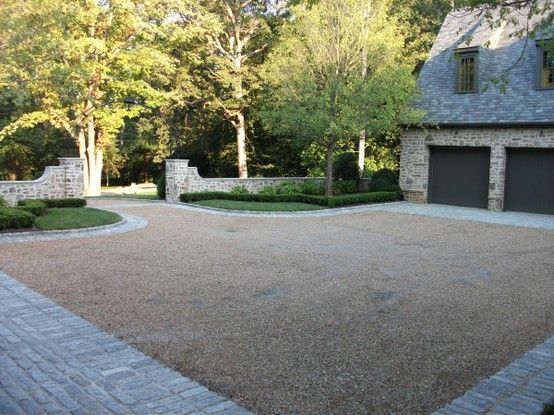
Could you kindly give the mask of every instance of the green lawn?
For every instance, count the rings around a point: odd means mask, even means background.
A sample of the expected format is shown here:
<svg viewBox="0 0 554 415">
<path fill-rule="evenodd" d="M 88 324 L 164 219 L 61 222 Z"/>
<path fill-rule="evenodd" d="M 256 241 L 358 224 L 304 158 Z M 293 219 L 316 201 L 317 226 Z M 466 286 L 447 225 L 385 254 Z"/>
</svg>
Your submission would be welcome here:
<svg viewBox="0 0 554 415">
<path fill-rule="evenodd" d="M 267 211 L 311 211 L 324 209 L 320 206 L 305 203 L 269 202 L 251 202 L 215 199 L 213 200 L 209 200 L 197 201 L 191 204 L 202 206 L 218 208 L 234 210 Z"/>
<path fill-rule="evenodd" d="M 119 215 L 115 213 L 93 208 L 84 207 L 82 208 L 49 208 L 45 216 L 36 217 L 35 226 L 40 229 L 45 230 L 57 230 L 83 228 L 110 224 L 118 222 L 122 219 Z"/>
</svg>

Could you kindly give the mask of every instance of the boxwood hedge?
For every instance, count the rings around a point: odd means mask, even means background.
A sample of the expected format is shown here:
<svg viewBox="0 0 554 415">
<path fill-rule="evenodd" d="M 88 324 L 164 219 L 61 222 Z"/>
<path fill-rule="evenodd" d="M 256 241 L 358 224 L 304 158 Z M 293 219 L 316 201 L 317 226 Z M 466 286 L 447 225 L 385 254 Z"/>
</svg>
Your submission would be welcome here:
<svg viewBox="0 0 554 415">
<path fill-rule="evenodd" d="M 43 201 L 39 200 L 22 200 L 18 202 L 18 209 L 20 209 L 31 213 L 36 216 L 41 216 L 45 214 L 47 209 L 46 205 Z"/>
<path fill-rule="evenodd" d="M 31 213 L 17 208 L 0 208 L 0 230 L 6 229 L 25 228 L 29 228 L 33 226 L 35 220 L 35 216 Z"/>
<path fill-rule="evenodd" d="M 41 199 L 41 201 L 45 203 L 47 208 L 65 208 L 82 207 L 86 206 L 87 202 L 85 198 L 65 198 L 61 199 Z"/>
<path fill-rule="evenodd" d="M 328 197 L 323 196 L 300 194 L 236 194 L 224 192 L 201 192 L 197 193 L 185 193 L 180 195 L 180 200 L 186 203 L 203 200 L 210 200 L 217 199 L 243 201 L 262 202 L 295 202 L 313 204 L 328 207 L 337 207 L 357 204 L 386 202 L 398 200 L 402 197 L 398 192 L 382 192 L 360 193 Z"/>
</svg>

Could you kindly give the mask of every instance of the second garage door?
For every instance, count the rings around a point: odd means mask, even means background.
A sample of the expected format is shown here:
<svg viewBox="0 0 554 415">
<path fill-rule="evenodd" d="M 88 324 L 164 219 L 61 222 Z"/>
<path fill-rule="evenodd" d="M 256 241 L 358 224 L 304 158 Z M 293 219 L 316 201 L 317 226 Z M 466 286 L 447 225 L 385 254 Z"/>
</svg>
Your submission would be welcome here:
<svg viewBox="0 0 554 415">
<path fill-rule="evenodd" d="M 539 213 L 554 214 L 554 149 L 520 148 L 507 148 L 507 154 L 505 192 L 505 210 L 521 211 Z"/>
<path fill-rule="evenodd" d="M 435 203 L 482 208 L 487 208 L 488 204 L 489 171 L 490 163 L 490 148 L 474 147 L 440 147 L 430 147 L 429 174 L 428 199 L 429 203 Z"/>
</svg>

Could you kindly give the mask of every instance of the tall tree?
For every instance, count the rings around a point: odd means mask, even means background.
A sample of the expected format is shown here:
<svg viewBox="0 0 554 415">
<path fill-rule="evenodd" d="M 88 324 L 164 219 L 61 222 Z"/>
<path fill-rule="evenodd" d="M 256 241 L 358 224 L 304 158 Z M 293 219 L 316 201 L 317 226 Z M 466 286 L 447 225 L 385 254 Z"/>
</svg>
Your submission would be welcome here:
<svg viewBox="0 0 554 415">
<path fill-rule="evenodd" d="M 267 38 L 270 33 L 269 27 L 266 21 L 266 15 L 274 6 L 272 2 L 252 0 L 206 0 L 200 3 L 204 5 L 204 12 L 200 16 L 201 21 L 206 29 L 205 35 L 209 45 L 208 53 L 204 57 L 211 84 L 211 88 L 203 90 L 212 92 L 211 96 L 204 96 L 208 101 L 207 105 L 222 113 L 234 128 L 236 133 L 238 176 L 242 178 L 248 177 L 247 156 L 247 130 L 246 111 L 250 104 L 253 94 L 260 84 L 257 71 L 256 58 L 267 46 Z"/>
<path fill-rule="evenodd" d="M 159 40 L 168 37 L 167 9 L 160 7 L 164 3 L 151 0 L 86 0 L 78 1 L 52 0 L 4 0 L 0 21 L 0 88 L 10 88 L 21 97 L 21 110 L 18 116 L 0 132 L 0 139 L 23 127 L 30 127 L 46 122 L 63 129 L 73 138 L 85 163 L 84 179 L 86 196 L 100 195 L 104 146 L 117 135 L 127 117 L 135 116 L 146 109 L 160 105 L 168 96 L 163 90 L 169 83 L 174 63 Z M 140 100 L 142 105 L 128 106 L 124 103 L 130 97 Z"/>
<path fill-rule="evenodd" d="M 420 114 L 409 106 L 414 94 L 415 82 L 409 67 L 399 65 L 403 43 L 394 21 L 388 14 L 388 4 L 384 1 L 375 1 L 368 17 L 367 3 L 354 0 L 320 0 L 311 7 L 300 4 L 292 9 L 293 17 L 283 28 L 279 43 L 269 56 L 264 73 L 271 85 L 264 109 L 260 111 L 260 116 L 268 128 L 277 133 L 289 134 L 308 143 L 316 144 L 326 150 L 326 195 L 332 194 L 332 181 L 334 150 L 339 142 L 356 139 L 364 129 L 369 137 L 374 137 L 396 128 L 401 120 L 417 120 Z M 367 61 L 367 73 L 363 70 Z"/>
</svg>

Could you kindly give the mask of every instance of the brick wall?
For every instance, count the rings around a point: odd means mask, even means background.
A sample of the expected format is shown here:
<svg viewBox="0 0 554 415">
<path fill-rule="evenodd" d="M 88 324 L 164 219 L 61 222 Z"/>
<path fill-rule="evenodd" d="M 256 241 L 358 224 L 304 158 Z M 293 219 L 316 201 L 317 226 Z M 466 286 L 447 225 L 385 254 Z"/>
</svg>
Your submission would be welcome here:
<svg viewBox="0 0 554 415">
<path fill-rule="evenodd" d="M 83 160 L 79 158 L 59 158 L 59 166 L 50 166 L 46 167 L 44 173 L 39 179 L 32 181 L 0 181 L 0 195 L 11 205 L 15 205 L 19 200 L 26 199 L 59 198 L 67 198 L 82 197 L 84 192 L 83 171 Z"/>
<path fill-rule="evenodd" d="M 554 148 L 554 128 L 538 128 L 462 128 L 420 129 L 408 129 L 401 138 L 400 176 L 400 186 L 404 192 L 406 200 L 425 204 L 427 200 L 429 157 L 429 146 L 459 146 L 490 147 L 491 151 L 488 205 L 490 210 L 503 210 L 506 157 L 506 147 Z"/>
</svg>

